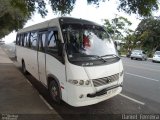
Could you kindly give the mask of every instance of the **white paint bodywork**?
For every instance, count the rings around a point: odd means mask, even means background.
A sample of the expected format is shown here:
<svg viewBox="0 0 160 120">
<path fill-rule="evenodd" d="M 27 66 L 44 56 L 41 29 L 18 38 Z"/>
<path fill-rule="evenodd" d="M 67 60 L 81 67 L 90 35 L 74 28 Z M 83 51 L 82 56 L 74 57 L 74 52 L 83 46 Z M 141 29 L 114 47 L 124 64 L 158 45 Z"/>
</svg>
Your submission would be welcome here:
<svg viewBox="0 0 160 120">
<path fill-rule="evenodd" d="M 110 84 L 101 86 L 99 87 L 94 87 L 92 81 L 92 79 L 96 79 L 105 77 L 113 75 L 119 73 L 123 71 L 122 61 L 120 59 L 118 62 L 106 65 L 93 66 L 85 67 L 71 64 L 68 60 L 66 53 L 65 56 L 65 62 L 64 64 L 57 59 L 50 55 L 27 48 L 22 47 L 16 45 L 16 53 L 18 62 L 21 64 L 23 59 L 25 62 L 26 68 L 28 72 L 29 72 L 38 80 L 44 85 L 47 87 L 47 77 L 51 75 L 55 77 L 58 81 L 60 85 L 61 91 L 62 100 L 71 105 L 72 106 L 84 106 L 94 104 L 103 101 L 112 97 L 118 94 L 122 91 L 122 87 L 119 87 L 113 90 L 112 93 L 103 95 L 98 97 L 91 98 L 87 97 L 87 94 L 91 94 L 101 90 L 108 87 L 115 85 L 120 84 L 123 82 L 123 75 L 119 77 L 119 80 Z M 21 30 L 18 33 L 29 31 L 33 29 L 35 30 L 37 29 L 50 27 L 56 27 L 59 29 L 59 33 L 61 41 L 64 42 L 63 39 L 59 24 L 58 19 L 54 19 L 43 23 L 40 23 L 39 26 L 37 25 L 32 26 Z M 68 81 L 69 80 L 90 80 L 91 84 L 91 86 L 80 86 L 74 85 L 66 81 Z M 85 96 L 82 98 L 78 97 L 81 95 Z M 39 27 L 37 28 L 35 27 L 37 26 Z"/>
<path fill-rule="evenodd" d="M 87 86 L 76 86 L 71 84 L 67 82 L 67 93 L 69 94 L 68 99 L 68 104 L 72 105 L 73 106 L 84 106 L 94 104 L 103 101 L 112 97 L 118 94 L 122 91 L 122 87 L 118 87 L 114 93 L 109 95 L 105 94 L 105 95 L 99 97 L 89 98 L 88 99 L 87 94 L 90 94 L 95 93 L 101 90 L 114 85 L 121 84 L 123 81 L 123 76 L 121 76 L 118 81 L 119 82 L 114 82 L 110 84 L 101 86 L 99 87 L 94 87 L 93 84 L 89 87 Z M 73 79 L 74 80 L 90 80 L 92 83 L 92 79 L 96 79 L 105 77 L 118 73 L 123 70 L 122 62 L 121 60 L 118 62 L 113 64 L 107 65 L 96 66 L 84 67 L 73 65 L 68 62 L 67 64 L 66 62 L 67 80 Z M 83 98 L 79 98 L 79 97 L 82 93 L 84 97 Z"/>
</svg>

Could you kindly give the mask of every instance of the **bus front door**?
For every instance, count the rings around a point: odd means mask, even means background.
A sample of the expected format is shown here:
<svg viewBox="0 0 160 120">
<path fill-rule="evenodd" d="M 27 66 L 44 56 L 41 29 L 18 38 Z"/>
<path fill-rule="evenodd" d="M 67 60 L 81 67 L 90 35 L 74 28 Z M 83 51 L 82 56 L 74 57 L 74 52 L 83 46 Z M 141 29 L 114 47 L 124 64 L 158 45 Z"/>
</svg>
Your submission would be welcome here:
<svg viewBox="0 0 160 120">
<path fill-rule="evenodd" d="M 38 62 L 38 66 L 39 80 L 45 85 L 47 85 L 46 76 L 46 61 L 45 48 L 45 44 L 47 33 L 48 32 L 43 31 L 45 32 L 40 32 L 38 38 L 38 57 L 37 55 Z"/>
</svg>

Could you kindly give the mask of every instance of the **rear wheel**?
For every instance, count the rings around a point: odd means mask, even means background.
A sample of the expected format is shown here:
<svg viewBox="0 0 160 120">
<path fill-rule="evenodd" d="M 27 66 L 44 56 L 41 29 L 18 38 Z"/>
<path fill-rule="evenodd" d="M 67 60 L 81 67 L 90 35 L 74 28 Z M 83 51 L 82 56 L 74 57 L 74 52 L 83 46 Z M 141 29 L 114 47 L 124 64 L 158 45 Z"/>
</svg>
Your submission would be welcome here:
<svg viewBox="0 0 160 120">
<path fill-rule="evenodd" d="M 133 60 L 133 57 L 131 57 L 131 60 Z"/>
<path fill-rule="evenodd" d="M 60 90 L 57 82 L 53 80 L 53 81 L 50 82 L 49 87 L 50 97 L 51 95 L 52 100 L 59 104 L 60 104 L 61 99 L 60 96 Z"/>
<path fill-rule="evenodd" d="M 26 62 L 22 61 L 22 70 L 23 74 L 27 75 L 25 74 L 27 74 L 26 65 L 25 67 L 25 63 Z"/>
</svg>

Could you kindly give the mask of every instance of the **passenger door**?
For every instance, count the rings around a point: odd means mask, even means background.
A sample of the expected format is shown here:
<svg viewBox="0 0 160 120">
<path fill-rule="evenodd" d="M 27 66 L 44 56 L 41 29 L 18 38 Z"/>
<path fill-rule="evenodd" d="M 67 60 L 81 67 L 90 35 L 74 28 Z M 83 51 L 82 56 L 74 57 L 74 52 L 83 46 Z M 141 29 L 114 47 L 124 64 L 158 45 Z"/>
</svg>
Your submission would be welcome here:
<svg viewBox="0 0 160 120">
<path fill-rule="evenodd" d="M 38 66 L 39 80 L 45 85 L 47 85 L 46 76 L 46 54 L 45 53 L 46 49 L 46 45 L 47 31 L 41 31 L 40 33 L 39 31 L 38 38 L 38 57 L 37 55 L 38 61 Z"/>
</svg>

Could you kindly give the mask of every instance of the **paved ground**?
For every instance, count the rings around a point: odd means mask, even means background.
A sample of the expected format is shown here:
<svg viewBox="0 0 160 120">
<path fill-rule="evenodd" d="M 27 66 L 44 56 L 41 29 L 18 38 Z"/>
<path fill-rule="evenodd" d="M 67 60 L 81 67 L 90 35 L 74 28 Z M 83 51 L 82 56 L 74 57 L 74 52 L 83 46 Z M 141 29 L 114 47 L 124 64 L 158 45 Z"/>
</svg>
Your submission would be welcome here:
<svg viewBox="0 0 160 120">
<path fill-rule="evenodd" d="M 47 90 L 38 82 L 30 75 L 25 76 L 32 85 L 34 86 L 47 102 L 50 106 L 52 108 L 59 114 L 61 118 L 69 120 L 80 120 L 84 119 L 91 120 L 109 120 L 113 119 L 117 120 L 122 118 L 125 119 L 124 115 L 130 114 L 134 115 L 133 114 L 137 115 L 138 119 L 140 119 L 140 117 L 143 117 L 143 120 L 147 120 L 146 119 L 150 120 L 151 118 L 146 117 L 144 114 L 148 114 L 151 116 L 148 117 L 153 117 L 152 115 L 155 114 L 160 114 L 160 63 L 152 63 L 150 60 L 146 61 L 131 60 L 128 58 L 123 57 L 125 58 L 122 58 L 124 65 L 125 73 L 123 90 L 121 94 L 111 99 L 105 101 L 98 104 L 84 107 L 77 107 L 79 108 L 72 107 L 67 104 L 63 102 L 59 105 L 58 105 L 51 101 L 50 97 Z M 157 115 L 155 119 L 160 120 L 160 115 Z M 19 67 L 20 66 L 17 66 L 19 70 L 20 71 L 21 71 Z M 15 62 L 13 63 L 17 65 Z"/>
<path fill-rule="evenodd" d="M 13 63 L 8 57 L 5 53 L 6 52 L 2 51 L 1 47 L 0 50 L 0 63 L 3 64 L 7 63 L 5 64 L 9 63 Z"/>
<path fill-rule="evenodd" d="M 48 107 L 40 97 L 39 94 L 35 88 L 29 84 L 26 78 L 16 67 L 8 57 L 2 50 L 0 47 L 0 113 L 7 114 L 21 114 L 21 117 L 18 118 L 27 117 L 28 120 L 30 116 L 31 118 L 29 119 L 33 120 L 31 119 L 41 116 L 42 119 L 43 117 L 43 120 L 47 120 L 51 118 L 53 118 L 60 119 L 60 118 L 54 109 L 49 109 Z M 1 115 L 0 120 L 1 118 L 3 119 Z"/>
<path fill-rule="evenodd" d="M 123 94 L 124 94 L 139 100 L 146 104 L 143 106 L 145 107 L 144 112 L 153 113 L 159 113 L 160 115 L 160 63 L 153 63 L 150 61 L 145 61 L 131 60 L 127 58 L 123 58 L 124 67 L 125 71 L 125 76 L 124 83 Z"/>
</svg>

